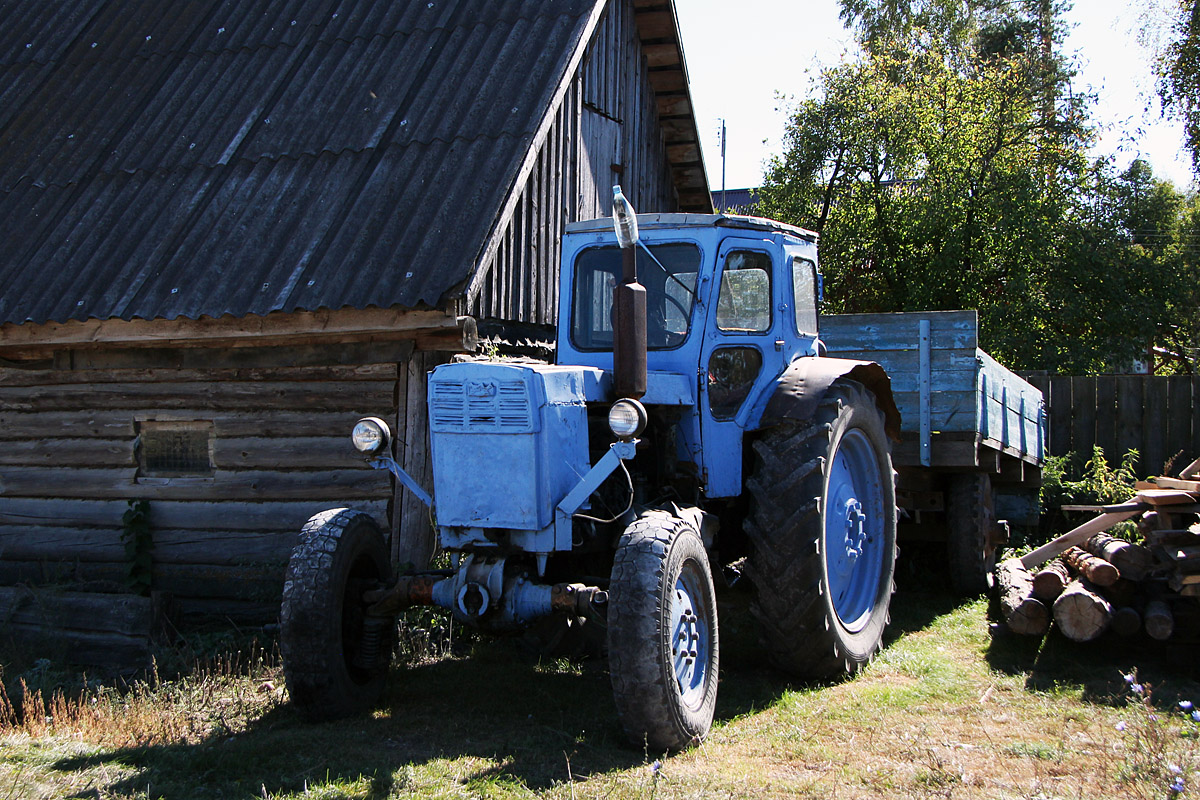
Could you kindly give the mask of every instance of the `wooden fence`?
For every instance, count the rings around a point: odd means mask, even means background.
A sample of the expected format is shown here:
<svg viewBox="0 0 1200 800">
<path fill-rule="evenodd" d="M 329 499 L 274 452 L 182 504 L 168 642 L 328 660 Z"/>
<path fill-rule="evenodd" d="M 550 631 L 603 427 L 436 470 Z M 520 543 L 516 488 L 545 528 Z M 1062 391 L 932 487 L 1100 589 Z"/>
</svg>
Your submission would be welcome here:
<svg viewBox="0 0 1200 800">
<path fill-rule="evenodd" d="M 1075 454 L 1089 458 L 1094 444 L 1101 446 L 1109 463 L 1115 465 L 1123 454 L 1132 449 L 1139 451 L 1138 472 L 1146 476 L 1166 473 L 1165 464 L 1173 462 L 1169 472 L 1174 473 L 1200 455 L 1200 376 L 1168 376 L 1118 375 L 1083 377 L 1032 375 L 1025 378 L 1044 393 L 1047 407 L 1049 452 L 1053 455 Z"/>
</svg>

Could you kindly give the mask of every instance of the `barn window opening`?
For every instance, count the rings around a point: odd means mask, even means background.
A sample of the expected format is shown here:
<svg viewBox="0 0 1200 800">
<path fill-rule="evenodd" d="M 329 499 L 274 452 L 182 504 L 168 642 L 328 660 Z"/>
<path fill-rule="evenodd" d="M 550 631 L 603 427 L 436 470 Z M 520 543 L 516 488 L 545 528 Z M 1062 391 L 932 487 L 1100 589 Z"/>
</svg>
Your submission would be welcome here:
<svg viewBox="0 0 1200 800">
<path fill-rule="evenodd" d="M 138 476 L 156 477 L 212 476 L 214 472 L 212 460 L 212 443 L 213 425 L 211 421 L 164 421 L 147 420 L 138 422 Z"/>
</svg>

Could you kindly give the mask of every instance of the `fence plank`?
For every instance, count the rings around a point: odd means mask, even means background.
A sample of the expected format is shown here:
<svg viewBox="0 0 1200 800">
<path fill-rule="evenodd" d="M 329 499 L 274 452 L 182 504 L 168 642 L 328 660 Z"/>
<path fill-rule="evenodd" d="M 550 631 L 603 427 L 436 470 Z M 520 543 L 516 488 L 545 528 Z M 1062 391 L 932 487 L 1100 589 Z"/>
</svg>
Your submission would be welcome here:
<svg viewBox="0 0 1200 800">
<path fill-rule="evenodd" d="M 1200 457 L 1200 376 L 1192 376 L 1190 405 L 1191 411 L 1191 451 L 1186 454 L 1181 466 L 1185 466 L 1197 457 Z"/>
<path fill-rule="evenodd" d="M 1094 444 L 1102 448 L 1107 456 L 1111 458 L 1117 451 L 1118 445 L 1116 437 L 1116 384 L 1114 380 L 1098 378 L 1095 384 L 1096 389 L 1095 402 L 1095 435 Z M 1081 455 L 1085 458 L 1090 457 L 1091 453 L 1090 449 Z"/>
<path fill-rule="evenodd" d="M 1164 463 L 1171 455 L 1167 453 L 1166 436 L 1168 413 L 1167 381 L 1150 377 L 1143 381 L 1144 386 L 1143 407 L 1140 429 L 1142 442 L 1140 446 L 1142 471 L 1147 475 L 1163 474 Z"/>
<path fill-rule="evenodd" d="M 1110 453 L 1106 447 L 1106 457 L 1114 457 L 1119 459 L 1131 450 L 1139 450 L 1139 460 L 1140 470 L 1145 473 L 1148 469 L 1143 448 L 1143 385 L 1145 381 L 1142 376 L 1124 375 L 1115 377 L 1116 414 L 1114 436 L 1115 450 Z"/>
<path fill-rule="evenodd" d="M 1054 453 L 1058 455 L 1065 455 L 1069 452 L 1080 454 L 1085 458 L 1089 456 L 1096 441 L 1097 422 L 1096 417 L 1096 379 L 1092 377 L 1072 377 L 1072 406 L 1074 413 L 1072 420 L 1070 443 L 1070 450 Z"/>
<path fill-rule="evenodd" d="M 1049 380 L 1048 392 L 1044 391 L 1048 413 L 1048 452 L 1059 455 L 1073 450 L 1072 440 L 1072 411 L 1074 404 L 1072 397 L 1073 378 L 1064 376 L 1055 376 Z"/>
<path fill-rule="evenodd" d="M 1193 405 L 1192 388 L 1192 380 L 1190 376 L 1178 375 L 1167 378 L 1168 386 L 1168 410 L 1166 442 L 1167 458 L 1174 459 L 1172 472 L 1174 473 L 1187 464 L 1200 453 L 1192 449 L 1192 417 L 1191 410 Z"/>
</svg>

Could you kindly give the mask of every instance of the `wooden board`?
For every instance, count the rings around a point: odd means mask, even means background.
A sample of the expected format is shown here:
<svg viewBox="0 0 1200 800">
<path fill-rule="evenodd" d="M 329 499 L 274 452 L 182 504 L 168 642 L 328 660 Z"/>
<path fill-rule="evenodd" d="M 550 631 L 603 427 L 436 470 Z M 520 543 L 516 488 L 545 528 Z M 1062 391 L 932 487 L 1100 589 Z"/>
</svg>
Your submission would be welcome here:
<svg viewBox="0 0 1200 800">
<path fill-rule="evenodd" d="M 1197 497 L 1185 491 L 1173 489 L 1142 489 L 1137 492 L 1136 500 L 1155 506 L 1172 506 L 1186 504 L 1193 504 L 1197 502 Z"/>
</svg>

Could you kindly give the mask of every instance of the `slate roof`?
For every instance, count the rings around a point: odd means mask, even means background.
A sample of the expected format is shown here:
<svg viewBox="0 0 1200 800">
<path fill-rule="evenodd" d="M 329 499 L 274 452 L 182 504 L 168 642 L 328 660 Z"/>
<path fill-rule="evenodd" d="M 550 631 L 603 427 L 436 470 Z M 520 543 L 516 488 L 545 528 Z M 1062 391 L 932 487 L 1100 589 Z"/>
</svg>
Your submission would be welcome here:
<svg viewBox="0 0 1200 800">
<path fill-rule="evenodd" d="M 526 151 L 600 0 L 71 0 L 0 0 L 0 264 L 0 323 L 241 315 L 320 308 L 438 305 L 444 293 L 465 281 Z"/>
</svg>

